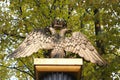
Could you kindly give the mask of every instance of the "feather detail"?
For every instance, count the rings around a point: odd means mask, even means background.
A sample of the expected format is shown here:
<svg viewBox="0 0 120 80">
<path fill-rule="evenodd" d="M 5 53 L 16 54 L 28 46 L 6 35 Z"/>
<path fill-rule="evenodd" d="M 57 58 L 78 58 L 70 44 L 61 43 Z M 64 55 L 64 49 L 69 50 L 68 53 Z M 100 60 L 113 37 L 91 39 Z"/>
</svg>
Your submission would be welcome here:
<svg viewBox="0 0 120 80">
<path fill-rule="evenodd" d="M 99 55 L 101 54 L 98 54 L 98 53 L 92 44 L 87 40 L 86 36 L 79 32 L 73 32 L 71 37 L 66 37 L 64 41 L 64 46 L 63 46 L 66 52 L 67 51 L 77 54 L 76 53 L 81 57 L 83 57 L 86 61 L 90 61 L 90 62 L 99 64 L 100 65 L 106 65 L 106 61 Z M 69 44 L 72 44 L 70 47 Z"/>
<path fill-rule="evenodd" d="M 30 33 L 20 45 L 13 53 L 8 56 L 8 57 L 12 58 L 12 57 L 16 58 L 29 56 L 35 52 L 36 52 L 40 49 L 53 49 L 54 44 L 52 36 L 51 38 L 50 35 L 46 34 L 47 33 L 43 30 L 45 29 L 41 29 L 39 30 L 35 30 Z"/>
</svg>

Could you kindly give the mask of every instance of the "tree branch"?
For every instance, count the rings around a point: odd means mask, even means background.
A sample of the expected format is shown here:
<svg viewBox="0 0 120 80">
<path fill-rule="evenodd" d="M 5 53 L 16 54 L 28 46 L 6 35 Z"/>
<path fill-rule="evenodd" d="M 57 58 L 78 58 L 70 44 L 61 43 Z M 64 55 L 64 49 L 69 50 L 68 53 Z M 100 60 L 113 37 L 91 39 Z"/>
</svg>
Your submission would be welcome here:
<svg viewBox="0 0 120 80">
<path fill-rule="evenodd" d="M 34 76 L 28 72 L 20 69 L 17 67 L 10 67 L 2 65 L 0 65 L 1 67 L 5 67 L 9 69 L 14 69 L 24 73 L 29 75 L 34 78 Z"/>
<path fill-rule="evenodd" d="M 9 33 L 6 31 L 2 31 L 3 35 L 11 36 L 16 37 L 23 38 L 24 39 L 26 37 L 18 35 L 10 33 Z"/>
<path fill-rule="evenodd" d="M 95 18 L 94 22 L 95 26 L 95 35 L 98 36 L 102 34 L 100 34 L 101 32 L 101 28 L 99 16 L 99 9 L 94 9 L 94 14 Z M 102 45 L 103 41 L 102 39 L 98 39 L 100 40 L 96 40 L 96 44 L 99 49 L 100 49 L 101 53 L 101 54 L 105 53 L 105 49 L 103 43 Z"/>
<path fill-rule="evenodd" d="M 25 66 L 29 71 L 32 75 L 34 75 L 33 71 L 25 64 L 23 60 L 19 59 Z"/>
</svg>

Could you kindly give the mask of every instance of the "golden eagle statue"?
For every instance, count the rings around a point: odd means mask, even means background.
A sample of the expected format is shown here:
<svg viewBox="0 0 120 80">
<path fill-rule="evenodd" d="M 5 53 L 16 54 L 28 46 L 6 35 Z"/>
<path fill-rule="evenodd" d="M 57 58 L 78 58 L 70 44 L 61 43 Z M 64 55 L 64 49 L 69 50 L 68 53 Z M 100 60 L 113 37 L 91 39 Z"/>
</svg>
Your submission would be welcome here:
<svg viewBox="0 0 120 80">
<path fill-rule="evenodd" d="M 89 61 L 93 63 L 97 63 L 99 65 L 105 65 L 106 63 L 106 62 L 99 54 L 94 47 L 89 41 L 82 33 L 78 32 L 74 32 L 73 31 L 72 36 L 68 37 L 65 37 L 66 32 L 69 31 L 66 27 L 66 23 L 62 20 L 55 20 L 52 24 L 52 26 L 45 29 L 41 29 L 32 31 L 20 45 L 13 53 L 8 56 L 11 58 L 17 58 L 29 56 L 33 54 L 33 53 L 38 51 L 40 49 L 52 50 L 50 56 L 51 57 L 59 57 L 61 58 L 65 56 L 65 51 L 67 52 L 71 52 L 77 54 L 81 57 L 85 59 L 87 61 Z M 59 34 L 56 29 L 60 29 Z M 51 34 L 48 33 L 50 32 Z"/>
</svg>

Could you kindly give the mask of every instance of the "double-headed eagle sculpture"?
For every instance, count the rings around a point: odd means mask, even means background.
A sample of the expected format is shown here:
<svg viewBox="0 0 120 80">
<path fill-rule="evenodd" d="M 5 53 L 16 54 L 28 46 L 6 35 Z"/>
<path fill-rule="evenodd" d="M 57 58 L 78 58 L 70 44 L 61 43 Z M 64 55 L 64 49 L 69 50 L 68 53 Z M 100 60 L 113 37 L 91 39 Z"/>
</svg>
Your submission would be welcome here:
<svg viewBox="0 0 120 80">
<path fill-rule="evenodd" d="M 89 41 L 82 33 L 78 32 L 74 32 L 73 31 L 72 36 L 68 37 L 65 37 L 66 32 L 70 31 L 65 27 L 67 26 L 65 21 L 63 20 L 54 20 L 54 21 L 50 27 L 42 29 L 32 31 L 20 45 L 13 53 L 8 56 L 12 58 L 17 58 L 29 56 L 36 52 L 40 49 L 52 50 L 50 56 L 51 57 L 59 57 L 61 58 L 65 56 L 65 51 L 68 52 L 74 53 L 79 55 L 79 56 L 83 58 L 87 61 L 89 61 L 93 63 L 97 63 L 99 65 L 105 65 L 106 63 L 106 62 L 99 54 L 94 47 Z M 59 32 L 57 32 L 57 29 L 59 29 Z"/>
</svg>

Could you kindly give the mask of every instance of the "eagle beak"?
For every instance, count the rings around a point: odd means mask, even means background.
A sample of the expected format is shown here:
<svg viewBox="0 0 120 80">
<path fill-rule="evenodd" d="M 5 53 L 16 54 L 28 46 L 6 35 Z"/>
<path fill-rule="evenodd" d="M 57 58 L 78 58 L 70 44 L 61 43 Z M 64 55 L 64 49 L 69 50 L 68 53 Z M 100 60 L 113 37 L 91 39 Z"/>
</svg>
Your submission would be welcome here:
<svg viewBox="0 0 120 80">
<path fill-rule="evenodd" d="M 73 30 L 67 29 L 66 33 L 71 33 L 72 31 Z"/>
<path fill-rule="evenodd" d="M 63 28 L 63 25 L 56 24 L 55 23 L 54 28 Z"/>
</svg>

